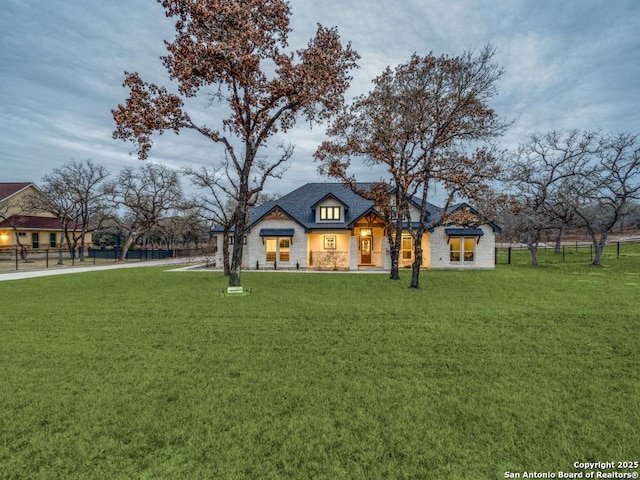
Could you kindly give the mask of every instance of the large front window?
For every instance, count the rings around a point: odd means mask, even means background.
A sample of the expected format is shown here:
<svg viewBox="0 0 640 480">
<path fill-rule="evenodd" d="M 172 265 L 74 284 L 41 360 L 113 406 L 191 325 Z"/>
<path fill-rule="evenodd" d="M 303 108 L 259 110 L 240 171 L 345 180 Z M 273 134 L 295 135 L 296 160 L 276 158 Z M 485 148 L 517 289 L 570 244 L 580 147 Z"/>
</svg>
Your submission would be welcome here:
<svg viewBox="0 0 640 480">
<path fill-rule="evenodd" d="M 450 249 L 450 262 L 471 262 L 475 261 L 475 253 L 476 239 L 472 237 L 453 237 L 449 239 Z"/>
<path fill-rule="evenodd" d="M 340 221 L 340 206 L 324 206 L 320 208 L 320 221 Z"/>
<path fill-rule="evenodd" d="M 287 237 L 283 238 L 273 237 L 265 238 L 266 256 L 266 262 L 290 262 L 290 249 L 291 239 Z"/>
</svg>

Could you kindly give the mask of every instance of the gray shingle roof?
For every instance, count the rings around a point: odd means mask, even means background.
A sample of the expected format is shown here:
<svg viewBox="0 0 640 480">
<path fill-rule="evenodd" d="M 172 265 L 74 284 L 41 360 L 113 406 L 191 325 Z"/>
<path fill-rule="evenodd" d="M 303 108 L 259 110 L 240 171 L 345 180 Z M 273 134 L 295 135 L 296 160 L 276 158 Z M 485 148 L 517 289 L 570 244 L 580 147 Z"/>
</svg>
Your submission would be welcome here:
<svg viewBox="0 0 640 480">
<path fill-rule="evenodd" d="M 341 183 L 308 183 L 276 200 L 270 201 L 253 208 L 250 212 L 249 229 L 276 208 L 278 208 L 297 222 L 308 231 L 314 229 L 347 229 L 352 227 L 354 223 L 373 209 L 373 202 L 359 196 Z M 314 208 L 329 196 L 345 205 L 345 222 L 316 222 Z M 428 223 L 438 222 L 442 209 L 428 202 L 427 207 L 429 215 Z M 357 183 L 359 189 L 370 189 L 371 183 Z M 420 198 L 414 197 L 412 200 L 419 209 Z"/>
<path fill-rule="evenodd" d="M 250 226 L 255 224 L 277 207 L 300 224 L 307 230 L 316 229 L 343 229 L 348 228 L 357 220 L 369 211 L 373 206 L 372 202 L 359 196 L 340 183 L 309 183 L 276 200 L 270 201 L 256 207 L 250 211 Z M 330 195 L 345 205 L 345 222 L 315 222 L 314 206 Z M 367 188 L 369 184 L 359 184 L 359 188 Z"/>
</svg>

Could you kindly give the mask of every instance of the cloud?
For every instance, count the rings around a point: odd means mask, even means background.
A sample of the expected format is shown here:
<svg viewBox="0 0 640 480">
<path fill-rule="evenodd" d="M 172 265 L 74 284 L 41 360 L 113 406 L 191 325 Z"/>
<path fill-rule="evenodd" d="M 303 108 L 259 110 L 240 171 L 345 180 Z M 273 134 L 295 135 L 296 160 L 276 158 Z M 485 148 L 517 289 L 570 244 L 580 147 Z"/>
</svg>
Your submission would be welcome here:
<svg viewBox="0 0 640 480">
<path fill-rule="evenodd" d="M 506 68 L 494 106 L 496 112 L 516 122 L 502 141 L 510 147 L 535 130 L 546 131 L 555 128 L 602 128 L 615 131 L 637 129 L 640 122 L 639 41 L 640 3 L 635 0 L 604 2 L 597 0 L 570 0 L 559 2 L 532 0 L 399 0 L 395 3 L 378 0 L 326 0 L 322 2 L 292 0 L 290 50 L 302 49 L 315 32 L 317 23 L 337 27 L 343 41 L 350 42 L 362 57 L 347 97 L 368 93 L 372 80 L 387 66 L 393 67 L 408 60 L 412 53 L 456 54 L 491 42 L 498 50 L 497 60 Z M 121 86 L 125 71 L 138 71 L 145 80 L 163 84 L 170 83 L 159 57 L 165 53 L 163 40 L 172 38 L 172 21 L 166 18 L 160 4 L 146 0 L 109 1 L 95 0 L 5 0 L 0 21 L 0 64 L 0 177 L 0 181 L 37 181 L 54 168 L 73 159 L 91 158 L 114 172 L 126 165 L 136 165 L 131 144 L 110 137 L 115 126 L 110 111 L 126 99 L 127 91 Z M 325 127 L 302 124 L 273 140 L 265 155 L 277 155 L 277 143 L 290 140 L 296 147 L 295 155 L 283 181 L 266 185 L 269 191 L 284 193 L 307 181 L 319 181 L 312 155 L 324 136 Z M 151 160 L 178 167 L 185 164 L 205 165 L 222 152 L 194 133 L 175 135 L 171 132 L 156 138 Z M 206 100 L 195 100 L 202 118 L 216 118 L 216 105 L 205 109 Z M 362 177 L 375 177 L 375 172 L 361 171 Z"/>
</svg>

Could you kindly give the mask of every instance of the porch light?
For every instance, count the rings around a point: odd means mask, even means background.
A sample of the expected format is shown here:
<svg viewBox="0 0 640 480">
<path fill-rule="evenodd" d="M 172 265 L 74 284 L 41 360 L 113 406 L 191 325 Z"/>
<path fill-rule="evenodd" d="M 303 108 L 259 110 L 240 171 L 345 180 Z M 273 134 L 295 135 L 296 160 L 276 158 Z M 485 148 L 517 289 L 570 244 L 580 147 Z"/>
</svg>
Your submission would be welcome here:
<svg viewBox="0 0 640 480">
<path fill-rule="evenodd" d="M 360 234 L 362 237 L 371 236 L 371 229 L 361 229 Z"/>
</svg>

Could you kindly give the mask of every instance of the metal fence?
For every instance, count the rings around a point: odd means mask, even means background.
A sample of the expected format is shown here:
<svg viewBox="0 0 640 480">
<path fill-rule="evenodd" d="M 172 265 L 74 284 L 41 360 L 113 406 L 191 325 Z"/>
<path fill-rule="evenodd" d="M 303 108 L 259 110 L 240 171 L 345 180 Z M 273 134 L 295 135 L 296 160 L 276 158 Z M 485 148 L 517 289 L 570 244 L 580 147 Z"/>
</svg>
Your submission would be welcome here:
<svg viewBox="0 0 640 480">
<path fill-rule="evenodd" d="M 538 263 L 562 263 L 575 262 L 579 263 L 592 262 L 595 254 L 595 250 L 592 244 L 587 242 L 573 241 L 575 242 L 564 242 L 559 248 L 554 244 L 540 244 L 538 248 Z M 496 264 L 530 263 L 531 259 L 531 255 L 526 244 L 506 244 L 498 243 L 495 250 L 495 256 Z M 608 243 L 603 250 L 603 257 L 610 259 L 614 258 L 618 259 L 630 254 L 637 254 L 640 250 L 640 239 L 628 239 Z"/>
<path fill-rule="evenodd" d="M 63 268 L 68 266 L 105 264 L 119 261 L 122 250 L 121 248 L 87 248 L 82 256 L 78 251 L 51 249 L 40 249 L 12 247 L 0 249 L 0 272 L 23 270 L 36 270 L 52 268 Z M 213 247 L 160 249 L 156 248 L 135 248 L 128 251 L 125 260 L 142 262 L 162 259 L 179 258 L 210 257 L 214 255 L 215 251 Z"/>
</svg>

